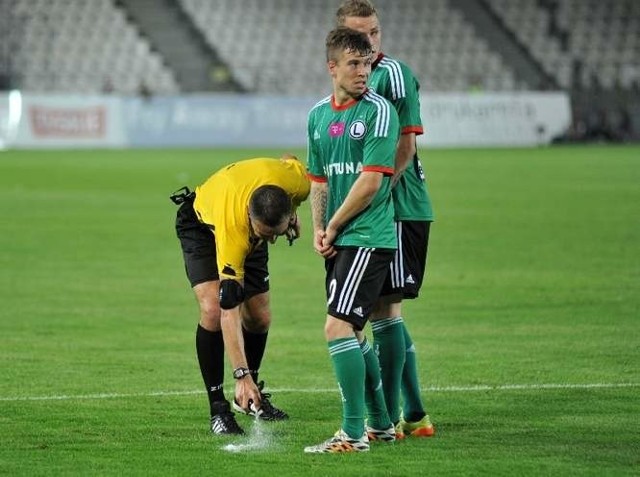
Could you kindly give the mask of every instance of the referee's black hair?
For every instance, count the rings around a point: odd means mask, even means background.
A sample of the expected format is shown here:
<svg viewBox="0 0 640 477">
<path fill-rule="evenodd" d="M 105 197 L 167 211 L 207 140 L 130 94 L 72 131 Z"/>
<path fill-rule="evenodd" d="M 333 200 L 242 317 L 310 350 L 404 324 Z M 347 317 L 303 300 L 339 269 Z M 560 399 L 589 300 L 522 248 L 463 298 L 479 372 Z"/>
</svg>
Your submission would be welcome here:
<svg viewBox="0 0 640 477">
<path fill-rule="evenodd" d="M 341 26 L 329 32 L 326 39 L 326 57 L 327 61 L 335 61 L 344 50 L 358 52 L 361 56 L 369 56 L 372 52 L 372 47 L 367 35 L 347 27 Z"/>
<path fill-rule="evenodd" d="M 290 215 L 292 204 L 291 199 L 283 188 L 273 185 L 264 185 L 257 188 L 250 197 L 249 210 L 252 217 L 269 227 L 275 227 L 281 224 Z"/>
</svg>

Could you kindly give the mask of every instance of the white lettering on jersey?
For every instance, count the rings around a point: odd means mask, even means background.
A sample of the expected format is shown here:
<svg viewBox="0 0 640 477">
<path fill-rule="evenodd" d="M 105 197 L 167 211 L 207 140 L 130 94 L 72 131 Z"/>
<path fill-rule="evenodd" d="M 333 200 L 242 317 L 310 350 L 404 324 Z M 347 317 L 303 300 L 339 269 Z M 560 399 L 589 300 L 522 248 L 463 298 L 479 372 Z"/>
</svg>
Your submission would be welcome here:
<svg viewBox="0 0 640 477">
<path fill-rule="evenodd" d="M 362 172 L 363 166 L 361 162 L 354 163 L 352 162 L 345 163 L 335 163 L 324 166 L 325 175 L 328 177 L 339 175 L 359 174 Z"/>
</svg>

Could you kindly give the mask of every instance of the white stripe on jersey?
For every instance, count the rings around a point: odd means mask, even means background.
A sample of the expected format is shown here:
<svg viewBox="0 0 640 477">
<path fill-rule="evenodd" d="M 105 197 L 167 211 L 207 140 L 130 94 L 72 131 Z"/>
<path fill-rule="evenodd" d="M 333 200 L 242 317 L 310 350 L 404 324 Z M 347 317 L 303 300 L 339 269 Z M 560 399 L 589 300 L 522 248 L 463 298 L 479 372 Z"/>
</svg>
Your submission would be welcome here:
<svg viewBox="0 0 640 477">
<path fill-rule="evenodd" d="M 310 112 L 317 108 L 318 107 L 331 101 L 331 95 L 328 96 L 320 100 L 311 108 Z"/>
<path fill-rule="evenodd" d="M 378 113 L 375 124 L 374 137 L 384 137 L 388 136 L 388 132 L 390 120 L 389 103 L 381 96 L 369 89 L 362 98 L 373 103 L 377 106 Z"/>
<path fill-rule="evenodd" d="M 340 294 L 337 309 L 338 313 L 349 314 L 351 310 L 355 296 L 357 290 L 365 271 L 373 250 L 376 249 L 359 247 L 346 279 Z"/>
<path fill-rule="evenodd" d="M 402 238 L 402 222 L 396 222 L 396 230 L 398 245 L 393 261 L 389 265 L 390 269 L 391 283 L 392 288 L 401 288 L 405 286 L 404 277 Z"/>
<path fill-rule="evenodd" d="M 398 61 L 384 57 L 380 62 L 378 66 L 385 68 L 388 72 L 392 91 L 392 96 L 394 100 L 405 97 L 406 93 L 404 78 L 402 74 L 401 67 Z"/>
</svg>

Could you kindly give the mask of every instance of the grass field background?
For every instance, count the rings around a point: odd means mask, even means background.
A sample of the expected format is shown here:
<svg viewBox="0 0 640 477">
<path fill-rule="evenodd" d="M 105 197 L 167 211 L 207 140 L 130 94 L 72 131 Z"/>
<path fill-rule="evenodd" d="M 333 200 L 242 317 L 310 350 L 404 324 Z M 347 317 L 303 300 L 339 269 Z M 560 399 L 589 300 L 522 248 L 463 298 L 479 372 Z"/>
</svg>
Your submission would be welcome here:
<svg viewBox="0 0 640 477">
<path fill-rule="evenodd" d="M 219 438 L 208 433 L 208 411 L 194 352 L 197 307 L 184 275 L 179 245 L 172 229 L 176 208 L 167 197 L 182 185 L 195 186 L 221 165 L 235 160 L 284 152 L 245 150 L 91 151 L 16 151 L 0 153 L 0 475 L 280 475 L 639 475 L 640 467 L 640 148 L 595 146 L 505 150 L 436 150 L 422 152 L 437 216 L 430 243 L 428 277 L 420 299 L 405 304 L 405 319 L 417 344 L 424 400 L 438 430 L 435 439 L 407 439 L 392 445 L 372 445 L 371 453 L 345 456 L 304 455 L 301 448 L 328 438 L 340 425 L 340 402 L 323 334 L 325 316 L 322 260 L 312 252 L 308 203 L 303 205 L 304 236 L 291 248 L 283 240 L 271 249 L 273 322 L 261 376 L 273 392 L 273 401 L 291 414 L 291 421 L 260 426 L 241 416 L 248 438 Z M 264 447 L 251 452 L 229 453 L 222 446 L 259 441 Z"/>
</svg>

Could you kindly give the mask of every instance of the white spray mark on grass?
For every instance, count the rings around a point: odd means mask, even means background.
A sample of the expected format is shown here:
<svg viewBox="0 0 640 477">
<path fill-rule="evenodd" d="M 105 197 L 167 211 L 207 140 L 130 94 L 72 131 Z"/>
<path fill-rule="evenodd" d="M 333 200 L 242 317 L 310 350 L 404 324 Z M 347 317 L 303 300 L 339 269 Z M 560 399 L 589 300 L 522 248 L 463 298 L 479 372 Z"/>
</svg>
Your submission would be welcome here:
<svg viewBox="0 0 640 477">
<path fill-rule="evenodd" d="M 251 428 L 248 438 L 245 442 L 234 444 L 233 443 L 222 446 L 222 450 L 234 453 L 265 450 L 271 447 L 273 441 L 271 433 L 263 421 L 256 417 Z"/>
</svg>

